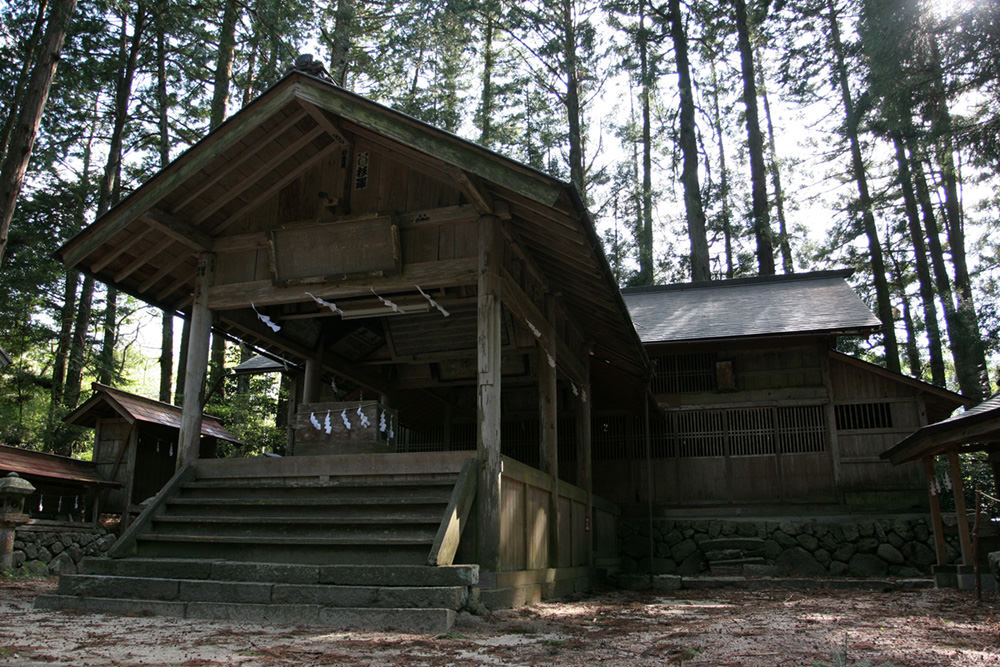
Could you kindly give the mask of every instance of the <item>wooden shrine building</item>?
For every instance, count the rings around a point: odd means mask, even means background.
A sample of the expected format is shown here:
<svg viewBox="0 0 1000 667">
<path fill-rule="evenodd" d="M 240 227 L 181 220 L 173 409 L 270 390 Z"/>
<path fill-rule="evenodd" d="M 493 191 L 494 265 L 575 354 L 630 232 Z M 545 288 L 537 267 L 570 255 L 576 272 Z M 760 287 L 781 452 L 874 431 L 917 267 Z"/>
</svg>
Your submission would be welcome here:
<svg viewBox="0 0 1000 667">
<path fill-rule="evenodd" d="M 193 391 L 184 398 L 177 475 L 119 545 L 116 553 L 308 563 L 476 565 L 484 601 L 503 605 L 581 586 L 590 575 L 594 542 L 614 550 L 613 507 L 591 494 L 590 426 L 593 409 L 640 408 L 648 371 L 647 359 L 592 225 L 575 187 L 338 87 L 323 76 L 293 70 L 58 251 L 65 263 L 148 302 L 192 319 L 184 386 L 203 387 L 211 333 L 233 337 L 299 371 L 293 457 L 249 459 L 198 459 L 199 399 Z M 284 481 L 298 488 L 287 502 L 315 507 L 356 489 L 343 504 L 382 509 L 339 515 L 321 530 L 314 527 L 326 519 L 276 510 Z M 201 523 L 181 521 L 180 510 L 208 491 L 226 496 Z M 248 509 L 227 524 L 218 517 L 240 496 Z M 413 504 L 435 507 L 430 527 Z M 230 526 L 256 518 L 254 532 Z"/>
<path fill-rule="evenodd" d="M 121 513 L 123 525 L 127 525 L 130 513 L 139 511 L 139 504 L 154 496 L 173 475 L 176 467 L 178 436 L 182 414 L 178 407 L 95 382 L 92 386 L 92 396 L 64 418 L 64 423 L 94 429 L 93 462 L 99 475 L 104 479 L 115 482 L 117 488 L 109 490 L 101 505 L 103 512 Z M 238 443 L 236 437 L 221 425 L 216 418 L 204 415 L 200 425 L 199 454 L 203 457 L 213 457 L 219 440 Z"/>
<path fill-rule="evenodd" d="M 920 466 L 892 466 L 879 457 L 886 448 L 930 422 L 941 420 L 968 401 L 954 393 L 837 352 L 838 337 L 867 336 L 881 324 L 846 282 L 850 269 L 789 275 L 624 289 L 624 297 L 654 368 L 652 390 L 662 411 L 651 418 L 650 432 L 654 503 L 666 513 L 683 514 L 695 508 L 714 508 L 722 515 L 750 515 L 797 506 L 797 512 L 857 510 L 898 511 L 923 505 L 925 480 Z M 612 413 L 601 416 L 595 427 L 593 451 L 595 465 L 605 473 L 595 480 L 595 491 L 624 506 L 645 503 L 646 460 L 636 417 Z"/>
</svg>

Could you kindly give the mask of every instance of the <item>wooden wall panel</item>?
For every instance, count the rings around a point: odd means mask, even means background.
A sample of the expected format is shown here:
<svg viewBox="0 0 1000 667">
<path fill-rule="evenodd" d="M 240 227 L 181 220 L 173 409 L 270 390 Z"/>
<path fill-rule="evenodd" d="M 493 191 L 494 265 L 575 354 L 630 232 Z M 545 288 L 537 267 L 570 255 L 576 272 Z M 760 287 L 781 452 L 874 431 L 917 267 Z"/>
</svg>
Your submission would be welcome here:
<svg viewBox="0 0 1000 667">
<path fill-rule="evenodd" d="M 571 511 L 572 519 L 571 523 L 572 529 L 572 566 L 582 566 L 588 564 L 588 549 L 590 534 L 586 529 L 586 523 L 587 507 L 585 503 L 573 501 Z"/>
<path fill-rule="evenodd" d="M 548 568 L 549 560 L 549 544 L 548 535 L 549 513 L 549 492 L 526 484 L 526 521 L 525 528 L 527 544 L 527 569 Z"/>
<path fill-rule="evenodd" d="M 830 452 L 816 452 L 812 453 L 784 454 L 780 457 L 783 484 L 785 497 L 800 498 L 807 498 L 811 500 L 835 500 L 836 495 Z"/>
<path fill-rule="evenodd" d="M 525 524 L 525 487 L 523 483 L 504 476 L 501 485 L 500 550 L 500 570 L 505 571 L 512 571 L 525 569 L 526 561 L 525 557 L 526 549 L 524 528 Z"/>
<path fill-rule="evenodd" d="M 560 547 L 558 557 L 557 567 L 570 567 L 573 563 L 573 529 L 572 502 L 570 498 L 562 496 L 558 498 L 559 514 L 558 538 Z"/>
<path fill-rule="evenodd" d="M 776 500 L 780 498 L 780 487 L 778 480 L 775 459 L 774 455 L 761 456 L 732 457 L 730 461 L 731 469 L 731 483 L 730 490 L 734 501 Z M 714 492 L 718 495 L 718 489 Z"/>
<path fill-rule="evenodd" d="M 694 503 L 716 501 L 720 499 L 720 492 L 727 488 L 724 457 L 705 457 L 670 460 L 653 461 L 656 502 L 676 502 L 682 500 Z"/>
</svg>

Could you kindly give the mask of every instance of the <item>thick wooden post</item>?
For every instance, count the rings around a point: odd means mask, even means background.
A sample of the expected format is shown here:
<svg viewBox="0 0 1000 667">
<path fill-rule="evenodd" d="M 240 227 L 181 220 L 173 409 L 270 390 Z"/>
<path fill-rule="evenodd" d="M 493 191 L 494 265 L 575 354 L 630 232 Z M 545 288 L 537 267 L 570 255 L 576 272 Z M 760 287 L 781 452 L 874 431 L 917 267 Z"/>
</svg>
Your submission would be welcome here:
<svg viewBox="0 0 1000 667">
<path fill-rule="evenodd" d="M 933 456 L 928 456 L 923 459 L 928 484 L 929 502 L 931 514 L 931 520 L 935 543 L 935 549 L 938 565 L 943 565 L 947 564 L 947 552 L 944 534 L 940 505 L 940 500 L 932 485 L 936 475 Z"/>
<path fill-rule="evenodd" d="M 320 379 L 322 368 L 322 363 L 318 357 L 315 357 L 306 359 L 304 373 L 302 402 L 307 404 L 316 402 L 318 400 L 320 387 Z"/>
<path fill-rule="evenodd" d="M 501 270 L 503 247 L 499 219 L 491 215 L 484 215 L 479 220 L 478 253 L 477 326 L 477 364 L 478 372 L 477 405 L 478 426 L 477 433 L 477 452 L 480 472 L 477 498 L 478 540 L 478 559 L 481 570 L 496 573 L 500 568 L 501 468 L 500 448 L 501 428 Z"/>
<path fill-rule="evenodd" d="M 583 366 L 586 375 L 581 380 L 583 384 L 576 408 L 577 420 L 576 426 L 577 444 L 577 470 L 576 485 L 587 492 L 587 502 L 585 522 L 585 529 L 593 536 L 593 506 L 591 432 L 591 391 L 589 375 L 590 362 L 589 357 L 585 356 Z M 593 565 L 594 546 L 592 537 L 586 540 L 587 547 L 586 564 Z"/>
<path fill-rule="evenodd" d="M 207 367 L 212 314 L 208 307 L 208 288 L 212 285 L 214 277 L 214 256 L 210 252 L 199 255 L 192 308 L 190 332 L 187 355 L 185 362 L 185 390 L 178 443 L 177 468 L 199 457 L 201 428 L 202 408 L 201 404 Z"/>
<path fill-rule="evenodd" d="M 970 566 L 974 564 L 973 559 L 973 553 L 971 536 L 964 495 L 964 491 L 958 454 L 956 449 L 950 449 L 948 453 L 949 465 L 956 510 L 956 519 L 960 540 L 963 564 Z"/>
<path fill-rule="evenodd" d="M 539 468 L 550 475 L 550 487 L 548 517 L 548 558 L 550 567 L 558 567 L 560 550 L 559 531 L 560 526 L 558 485 L 559 477 L 558 448 L 558 419 L 557 374 L 555 364 L 556 354 L 554 342 L 539 340 L 538 345 L 538 361 L 537 365 L 539 402 Z"/>
</svg>

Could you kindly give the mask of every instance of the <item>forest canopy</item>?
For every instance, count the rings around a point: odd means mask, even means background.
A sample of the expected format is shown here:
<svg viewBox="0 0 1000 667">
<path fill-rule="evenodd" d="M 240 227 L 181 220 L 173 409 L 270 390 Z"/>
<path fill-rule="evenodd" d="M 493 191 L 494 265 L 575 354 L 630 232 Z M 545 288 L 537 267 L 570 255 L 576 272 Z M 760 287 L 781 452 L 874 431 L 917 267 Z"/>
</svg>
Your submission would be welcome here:
<svg viewBox="0 0 1000 667">
<path fill-rule="evenodd" d="M 0 345 L 13 362 L 0 372 L 0 441 L 68 454 L 81 451 L 83 439 L 61 427 L 61 417 L 82 401 L 93 379 L 177 403 L 185 391 L 176 371 L 184 342 L 183 322 L 59 264 L 53 251 L 280 78 L 301 53 L 314 53 L 336 84 L 575 184 L 593 214 L 615 277 L 622 286 L 722 279 L 840 267 L 854 268 L 853 284 L 885 325 L 883 334 L 853 344 L 853 354 L 980 400 L 1000 378 L 1000 240 L 1000 4 L 992 0 L 686 0 L 330 0 L 186 0 L 1 0 L 0 10 L 0 263 Z M 221 338 L 213 342 L 211 378 L 231 400 L 208 404 L 256 448 L 278 446 L 277 406 L 286 391 L 277 381 L 218 379 L 251 351 Z"/>
</svg>

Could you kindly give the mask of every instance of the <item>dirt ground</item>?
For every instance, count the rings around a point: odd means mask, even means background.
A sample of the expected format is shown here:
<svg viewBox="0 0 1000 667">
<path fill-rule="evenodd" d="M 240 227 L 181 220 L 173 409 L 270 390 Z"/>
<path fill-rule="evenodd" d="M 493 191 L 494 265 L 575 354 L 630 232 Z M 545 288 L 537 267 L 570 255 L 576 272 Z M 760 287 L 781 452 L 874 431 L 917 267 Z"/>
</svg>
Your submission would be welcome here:
<svg viewBox="0 0 1000 667">
<path fill-rule="evenodd" d="M 388 633 L 328 632 L 315 628 L 281 627 L 149 617 L 126 617 L 34 611 L 33 596 L 54 590 L 55 580 L 0 580 L 0 665 L 168 665 L 185 666 L 238 665 L 246 667 L 289 665 L 601 665 L 774 666 L 785 665 L 1000 666 L 1000 600 L 992 593 L 981 604 L 968 592 L 930 590 L 899 592 L 826 591 L 679 591 L 669 594 L 604 592 L 573 602 L 546 603 L 478 618 L 464 614 L 452 632 L 441 636 L 405 635 Z"/>
</svg>

